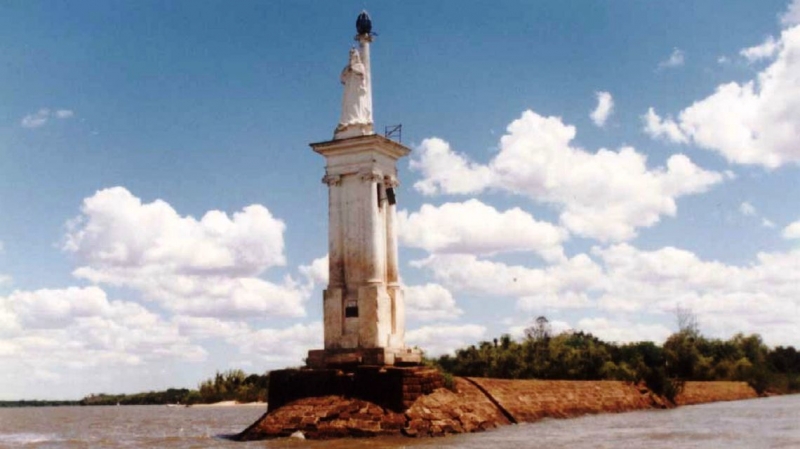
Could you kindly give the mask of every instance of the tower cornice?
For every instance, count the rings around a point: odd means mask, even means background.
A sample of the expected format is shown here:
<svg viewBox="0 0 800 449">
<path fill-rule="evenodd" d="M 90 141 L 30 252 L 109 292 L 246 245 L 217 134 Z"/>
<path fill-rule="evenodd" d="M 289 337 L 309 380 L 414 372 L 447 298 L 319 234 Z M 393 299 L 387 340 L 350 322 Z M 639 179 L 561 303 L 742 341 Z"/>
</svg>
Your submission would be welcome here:
<svg viewBox="0 0 800 449">
<path fill-rule="evenodd" d="M 326 157 L 358 153 L 368 150 L 372 150 L 394 159 L 398 159 L 411 153 L 411 149 L 397 142 L 379 135 L 374 134 L 372 135 L 360 136 L 344 139 L 340 139 L 310 144 L 311 148 L 316 152 Z"/>
</svg>

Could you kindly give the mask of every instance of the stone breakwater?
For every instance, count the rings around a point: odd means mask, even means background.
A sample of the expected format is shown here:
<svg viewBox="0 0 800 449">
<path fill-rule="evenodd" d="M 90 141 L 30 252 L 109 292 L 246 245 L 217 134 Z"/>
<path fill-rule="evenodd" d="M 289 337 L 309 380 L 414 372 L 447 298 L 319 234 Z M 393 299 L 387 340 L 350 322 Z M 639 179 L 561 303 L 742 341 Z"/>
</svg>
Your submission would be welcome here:
<svg viewBox="0 0 800 449">
<path fill-rule="evenodd" d="M 441 388 L 420 397 L 405 411 L 392 410 L 361 399 L 338 396 L 309 397 L 297 400 L 269 412 L 235 438 L 241 440 L 287 437 L 298 430 L 311 439 L 397 435 L 417 437 L 481 431 L 508 424 L 536 421 L 545 418 L 566 418 L 589 414 L 616 412 L 668 407 L 670 404 L 644 387 L 617 381 L 567 381 L 511 380 L 479 378 L 455 378 L 455 392 Z M 682 405 L 753 398 L 758 396 L 745 382 L 687 382 L 684 391 L 676 400 L 676 404 Z"/>
</svg>

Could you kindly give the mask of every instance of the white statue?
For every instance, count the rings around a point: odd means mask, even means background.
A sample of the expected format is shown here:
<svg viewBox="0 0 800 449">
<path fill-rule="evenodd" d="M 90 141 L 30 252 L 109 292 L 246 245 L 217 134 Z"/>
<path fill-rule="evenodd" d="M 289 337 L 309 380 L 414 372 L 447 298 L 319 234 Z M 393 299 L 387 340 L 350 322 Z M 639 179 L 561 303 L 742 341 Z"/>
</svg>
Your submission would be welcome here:
<svg viewBox="0 0 800 449">
<path fill-rule="evenodd" d="M 369 69 L 362 61 L 360 54 L 355 48 L 351 48 L 348 65 L 343 69 L 340 79 L 344 87 L 341 116 L 334 136 L 341 138 L 372 133 L 372 101 L 370 88 Z"/>
</svg>

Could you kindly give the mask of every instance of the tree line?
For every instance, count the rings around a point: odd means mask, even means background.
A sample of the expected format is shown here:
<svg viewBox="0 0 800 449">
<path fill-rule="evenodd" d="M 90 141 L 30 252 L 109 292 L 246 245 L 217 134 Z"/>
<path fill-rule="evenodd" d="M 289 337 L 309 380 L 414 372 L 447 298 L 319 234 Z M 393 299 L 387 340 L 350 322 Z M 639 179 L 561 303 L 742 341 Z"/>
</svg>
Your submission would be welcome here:
<svg viewBox="0 0 800 449">
<path fill-rule="evenodd" d="M 214 377 L 205 380 L 200 383 L 197 389 L 177 389 L 171 388 L 164 391 L 156 391 L 131 394 L 91 394 L 78 401 L 78 405 L 151 405 L 174 404 L 190 405 L 197 404 L 207 404 L 225 401 L 250 402 L 266 401 L 269 382 L 269 373 L 248 375 L 240 369 L 233 369 L 221 373 L 217 372 Z"/>
<path fill-rule="evenodd" d="M 768 348 L 758 334 L 746 335 L 739 333 L 727 340 L 708 338 L 699 333 L 696 321 L 691 314 L 678 310 L 679 331 L 671 335 L 663 345 L 647 342 L 620 344 L 603 341 L 589 333 L 578 331 L 569 331 L 553 335 L 548 320 L 540 316 L 533 326 L 526 329 L 524 338 L 518 341 L 507 335 L 457 350 L 454 355 L 445 355 L 430 361 L 448 374 L 459 376 L 488 377 L 516 379 L 587 380 L 619 380 L 644 383 L 654 392 L 672 400 L 679 393 L 685 381 L 704 381 L 717 380 L 744 381 L 751 385 L 759 394 L 800 392 L 800 354 L 793 346 Z"/>
<path fill-rule="evenodd" d="M 80 405 L 79 401 L 69 400 L 4 400 L 0 402 L 0 408 L 13 407 L 31 407 L 54 406 L 71 406 Z"/>
</svg>

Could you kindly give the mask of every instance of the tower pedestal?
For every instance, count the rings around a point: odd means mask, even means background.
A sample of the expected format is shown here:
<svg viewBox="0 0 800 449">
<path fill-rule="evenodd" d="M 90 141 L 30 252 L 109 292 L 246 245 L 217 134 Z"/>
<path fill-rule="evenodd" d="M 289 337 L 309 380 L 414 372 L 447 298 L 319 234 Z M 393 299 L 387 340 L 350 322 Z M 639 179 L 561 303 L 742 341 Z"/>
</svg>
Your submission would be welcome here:
<svg viewBox="0 0 800 449">
<path fill-rule="evenodd" d="M 395 190 L 398 185 L 396 161 L 410 152 L 405 146 L 381 136 L 372 134 L 311 144 L 314 151 L 326 157 L 326 170 L 323 179 L 329 190 L 329 284 L 323 295 L 324 349 L 309 351 L 308 367 L 323 368 L 363 365 L 411 365 L 421 363 L 421 351 L 406 348 L 404 342 L 405 312 L 404 295 L 399 283 L 397 248 Z"/>
<path fill-rule="evenodd" d="M 268 408 L 270 412 L 296 400 L 309 397 L 338 396 L 362 399 L 398 412 L 408 409 L 419 397 L 430 393 L 444 385 L 444 380 L 437 370 L 422 366 L 404 367 L 360 366 L 349 371 L 334 369 L 290 369 L 271 371 L 270 376 L 270 387 L 268 397 Z"/>
<path fill-rule="evenodd" d="M 419 365 L 422 360 L 422 352 L 414 348 L 355 348 L 349 349 L 309 350 L 306 364 L 307 368 L 320 369 L 329 368 L 350 369 L 356 366 L 367 365 L 384 366 L 410 366 Z"/>
</svg>

